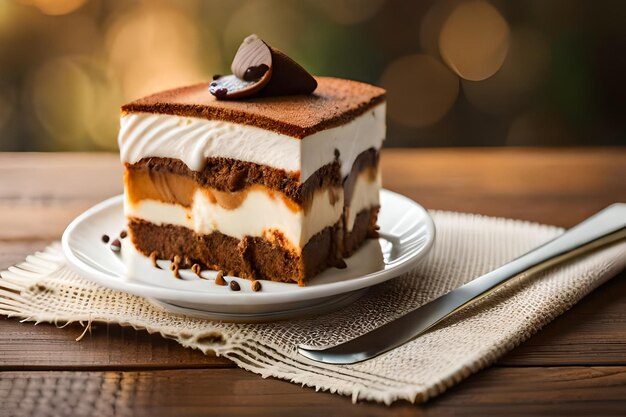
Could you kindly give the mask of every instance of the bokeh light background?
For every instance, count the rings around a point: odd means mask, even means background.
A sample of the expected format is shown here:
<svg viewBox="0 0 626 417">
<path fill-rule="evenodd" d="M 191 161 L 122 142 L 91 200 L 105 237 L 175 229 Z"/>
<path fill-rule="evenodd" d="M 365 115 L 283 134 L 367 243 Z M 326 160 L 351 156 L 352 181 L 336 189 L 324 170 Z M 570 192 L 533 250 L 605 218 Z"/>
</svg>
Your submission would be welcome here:
<svg viewBox="0 0 626 417">
<path fill-rule="evenodd" d="M 626 3 L 618 1 L 530 0 L 526 1 L 468 0 L 433 1 L 395 0 L 145 0 L 0 0 L 0 150 L 115 150 L 120 104 L 159 90 L 207 80 L 215 73 L 225 73 L 242 38 L 254 32 L 304 65 L 313 74 L 338 76 L 379 84 L 388 90 L 388 146 L 501 146 L 624 145 L 626 128 Z"/>
</svg>

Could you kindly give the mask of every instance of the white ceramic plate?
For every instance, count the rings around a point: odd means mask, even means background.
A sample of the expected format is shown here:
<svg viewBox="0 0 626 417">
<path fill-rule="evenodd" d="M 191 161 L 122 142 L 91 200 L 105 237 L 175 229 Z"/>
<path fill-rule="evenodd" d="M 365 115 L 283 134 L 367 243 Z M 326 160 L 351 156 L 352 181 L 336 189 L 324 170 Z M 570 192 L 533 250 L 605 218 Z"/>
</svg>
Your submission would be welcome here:
<svg viewBox="0 0 626 417">
<path fill-rule="evenodd" d="M 380 240 L 370 240 L 350 258 L 346 259 L 347 269 L 329 269 L 314 278 L 304 288 L 293 284 L 262 281 L 262 291 L 252 292 L 249 280 L 233 277 L 225 277 L 229 281 L 233 279 L 239 282 L 242 291 L 236 292 L 214 283 L 215 271 L 203 271 L 203 280 L 189 270 L 180 270 L 182 279 L 175 279 L 169 269 L 169 261 L 159 260 L 160 269 L 154 268 L 149 259 L 137 253 L 128 238 L 122 240 L 122 253 L 115 253 L 100 239 L 104 233 L 115 239 L 126 224 L 123 209 L 123 196 L 117 196 L 102 202 L 83 213 L 68 226 L 62 237 L 62 249 L 70 267 L 83 276 L 103 286 L 152 299 L 161 306 L 174 312 L 227 321 L 264 321 L 321 313 L 344 306 L 362 295 L 366 288 L 398 276 L 409 269 L 428 252 L 435 238 L 434 224 L 426 211 L 420 205 L 401 195 L 385 190 L 381 190 L 381 209 L 379 214 Z"/>
</svg>

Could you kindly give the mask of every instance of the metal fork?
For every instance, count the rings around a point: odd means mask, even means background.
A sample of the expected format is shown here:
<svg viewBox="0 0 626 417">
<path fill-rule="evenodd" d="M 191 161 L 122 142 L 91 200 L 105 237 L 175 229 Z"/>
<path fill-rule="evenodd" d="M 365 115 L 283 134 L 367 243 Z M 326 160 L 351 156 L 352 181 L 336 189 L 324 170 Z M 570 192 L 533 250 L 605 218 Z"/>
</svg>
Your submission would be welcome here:
<svg viewBox="0 0 626 417">
<path fill-rule="evenodd" d="M 568 230 L 556 238 L 500 267 L 415 309 L 401 317 L 353 339 L 329 348 L 321 348 L 302 345 L 298 346 L 298 353 L 312 360 L 332 364 L 348 364 L 360 362 L 382 354 L 415 338 L 453 314 L 489 294 L 513 278 L 522 277 L 578 256 L 605 245 L 626 238 L 626 204 L 618 203 L 608 207 Z"/>
</svg>

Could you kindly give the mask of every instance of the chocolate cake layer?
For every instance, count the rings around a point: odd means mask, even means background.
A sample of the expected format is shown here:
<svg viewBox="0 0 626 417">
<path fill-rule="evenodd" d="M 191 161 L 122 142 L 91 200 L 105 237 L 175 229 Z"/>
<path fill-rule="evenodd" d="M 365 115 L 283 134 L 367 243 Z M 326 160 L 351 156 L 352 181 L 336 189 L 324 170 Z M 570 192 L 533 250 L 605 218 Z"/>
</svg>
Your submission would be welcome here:
<svg viewBox="0 0 626 417">
<path fill-rule="evenodd" d="M 354 225 L 351 231 L 344 234 L 342 246 L 342 257 L 351 257 L 367 238 L 375 238 L 378 236 L 376 223 L 379 210 L 379 207 L 373 207 L 373 208 L 363 210 L 357 214 Z"/>
<path fill-rule="evenodd" d="M 162 92 L 134 101 L 122 107 L 122 114 L 137 112 L 164 114 L 226 121 L 234 123 L 253 126 L 301 139 L 319 131 L 345 124 L 383 102 L 385 98 L 385 90 L 371 85 L 353 81 L 327 77 L 315 77 L 319 85 L 313 94 L 264 98 L 252 98 L 233 101 L 220 101 L 208 93 L 209 82 Z"/>
<path fill-rule="evenodd" d="M 155 251 L 158 259 L 172 259 L 177 255 L 190 258 L 194 262 L 199 262 L 212 269 L 223 270 L 228 274 L 251 279 L 264 279 L 285 282 L 296 282 L 300 285 L 304 285 L 305 281 L 325 269 L 337 263 L 338 253 L 339 225 L 326 228 L 312 238 L 305 246 L 300 256 L 277 243 L 261 237 L 246 237 L 240 240 L 217 232 L 206 235 L 199 235 L 184 227 L 171 225 L 158 225 L 138 219 L 131 218 L 128 225 L 131 239 L 135 247 L 147 257 Z"/>
<path fill-rule="evenodd" d="M 300 285 L 304 285 L 307 279 L 330 267 L 337 265 L 340 257 L 349 257 L 369 238 L 377 237 L 376 224 L 378 208 L 362 210 L 357 216 L 352 231 L 344 235 L 339 224 L 324 229 L 310 239 L 303 249 L 300 256 L 281 245 L 280 235 L 275 236 L 273 241 L 260 237 L 246 237 L 240 240 L 217 232 L 206 235 L 198 235 L 188 228 L 172 225 L 157 225 L 140 219 L 130 218 L 128 225 L 132 242 L 139 251 L 148 257 L 155 251 L 158 259 L 172 259 L 177 255 L 190 258 L 192 262 L 198 262 L 212 269 L 223 270 L 228 274 L 251 279 L 264 279 L 283 282 L 296 282 Z"/>
</svg>

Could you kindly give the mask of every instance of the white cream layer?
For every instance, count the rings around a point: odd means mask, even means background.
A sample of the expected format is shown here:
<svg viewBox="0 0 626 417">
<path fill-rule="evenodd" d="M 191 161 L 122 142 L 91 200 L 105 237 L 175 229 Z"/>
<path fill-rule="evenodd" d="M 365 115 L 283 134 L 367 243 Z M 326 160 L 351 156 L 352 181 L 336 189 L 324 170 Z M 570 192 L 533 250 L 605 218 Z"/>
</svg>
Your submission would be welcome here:
<svg viewBox="0 0 626 417">
<path fill-rule="evenodd" d="M 335 224 L 340 220 L 343 209 L 342 190 L 323 189 L 316 192 L 306 214 L 303 210 L 293 211 L 278 193 L 271 194 L 264 190 L 251 190 L 241 205 L 235 209 L 226 209 L 216 203 L 212 203 L 201 190 L 196 191 L 191 208 L 186 208 L 180 205 L 151 200 L 142 200 L 134 204 L 126 198 L 124 206 L 126 215 L 157 224 L 171 224 L 188 228 L 199 234 L 209 234 L 215 231 L 240 239 L 245 236 L 264 237 L 272 240 L 272 231 L 280 231 L 298 253 L 310 238 L 327 227 Z M 331 191 L 337 196 L 333 205 L 329 204 Z"/>
<path fill-rule="evenodd" d="M 346 124 L 315 133 L 302 139 L 297 139 L 292 137 L 256 127 L 215 120 L 146 113 L 132 113 L 122 116 L 118 140 L 122 162 L 135 163 L 145 157 L 164 157 L 182 160 L 190 169 L 200 171 L 203 167 L 207 157 L 225 157 L 265 165 L 290 172 L 300 172 L 300 181 L 304 182 L 321 167 L 334 161 L 336 148 L 340 152 L 341 170 L 343 178 L 348 175 L 357 156 L 369 148 L 380 149 L 385 136 L 386 127 L 385 120 L 386 104 L 382 103 Z"/>
</svg>

